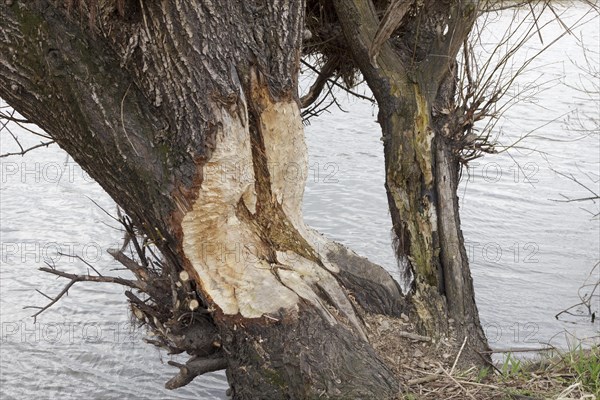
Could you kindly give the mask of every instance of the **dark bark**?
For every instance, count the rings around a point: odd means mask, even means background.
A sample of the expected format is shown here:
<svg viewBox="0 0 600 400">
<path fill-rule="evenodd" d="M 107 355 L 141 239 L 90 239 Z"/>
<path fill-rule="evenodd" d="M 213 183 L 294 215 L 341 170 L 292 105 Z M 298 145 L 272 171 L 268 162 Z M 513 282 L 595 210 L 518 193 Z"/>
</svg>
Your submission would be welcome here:
<svg viewBox="0 0 600 400">
<path fill-rule="evenodd" d="M 407 314 L 411 311 L 410 303 L 403 298 L 402 292 L 397 282 L 390 279 L 387 272 L 368 260 L 355 254 L 350 250 L 337 243 L 332 243 L 327 254 L 330 261 L 337 265 L 343 266 L 337 277 L 343 285 L 354 297 L 359 305 L 367 312 L 400 317 L 403 312 Z"/>
<path fill-rule="evenodd" d="M 61 1 L 3 2 L 0 6 L 0 96 L 30 121 L 38 124 L 92 176 L 133 220 L 128 230 L 158 247 L 162 255 L 158 270 L 142 258 L 142 269 L 116 251 L 116 258 L 134 273 L 153 302 L 143 301 L 135 291 L 126 292 L 135 315 L 156 330 L 175 352 L 186 351 L 194 356 L 167 385 L 174 388 L 188 383 L 199 373 L 225 367 L 235 398 L 389 398 L 397 393 L 396 379 L 368 345 L 361 322 L 345 290 L 349 290 L 365 309 L 397 315 L 404 309 L 400 290 L 385 271 L 304 227 L 300 213 L 304 178 L 291 182 L 281 177 L 277 166 L 289 162 L 306 169 L 306 155 L 296 91 L 304 8 L 303 1 L 199 2 L 123 2 L 80 2 L 69 11 Z M 197 296 L 202 303 L 185 331 L 179 322 Z M 192 279 L 180 280 L 182 271 Z M 136 243 L 141 256 L 146 250 Z"/>
<path fill-rule="evenodd" d="M 478 351 L 487 349 L 487 343 L 481 327 L 474 298 L 473 286 L 460 225 L 457 196 L 459 166 L 456 156 L 463 131 L 456 121 L 461 116 L 454 103 L 454 65 L 458 49 L 468 34 L 476 17 L 476 2 L 427 1 L 420 5 L 413 4 L 412 12 L 408 12 L 394 1 L 380 23 L 374 3 L 370 1 L 341 1 L 334 1 L 335 9 L 351 52 L 358 67 L 365 77 L 377 100 L 379 107 L 378 121 L 382 127 L 386 167 L 386 185 L 399 265 L 414 276 L 412 302 L 423 330 L 432 335 L 450 334 L 449 318 L 454 319 L 459 340 L 469 337 L 465 360 L 479 361 Z M 382 41 L 382 34 L 387 34 L 388 41 Z"/>
<path fill-rule="evenodd" d="M 476 352 L 488 351 L 487 342 L 480 321 L 476 304 L 472 278 L 460 223 L 458 188 L 460 167 L 458 154 L 460 154 L 462 141 L 462 131 L 458 123 L 461 119 L 460 110 L 456 110 L 454 102 L 454 73 L 449 73 L 446 77 L 446 82 L 442 84 L 432 108 L 440 110 L 449 106 L 456 111 L 450 114 L 438 113 L 433 117 L 433 125 L 435 133 L 434 153 L 435 167 L 435 186 L 437 195 L 440 250 L 439 255 L 443 269 L 444 295 L 447 301 L 449 315 L 455 322 L 455 326 L 460 338 L 468 337 L 470 346 L 476 350 L 465 354 L 465 361 L 476 362 L 487 359 Z"/>
<path fill-rule="evenodd" d="M 320 398 L 351 399 L 391 398 L 397 393 L 398 383 L 382 361 L 376 357 L 372 348 L 367 342 L 355 340 L 355 335 L 339 325 L 335 326 L 323 325 L 321 316 L 311 308 L 305 308 L 296 317 L 282 316 L 280 321 L 272 323 L 267 335 L 263 325 L 249 321 L 221 333 L 226 347 L 239 350 L 234 354 L 229 354 L 227 374 L 232 382 L 234 397 L 242 399 L 315 399 Z"/>
</svg>

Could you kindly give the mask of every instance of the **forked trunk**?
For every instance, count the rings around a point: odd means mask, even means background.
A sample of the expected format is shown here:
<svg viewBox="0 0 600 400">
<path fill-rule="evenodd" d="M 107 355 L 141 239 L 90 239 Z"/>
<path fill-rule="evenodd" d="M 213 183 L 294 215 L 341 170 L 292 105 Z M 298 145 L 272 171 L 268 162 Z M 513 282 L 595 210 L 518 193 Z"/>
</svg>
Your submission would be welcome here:
<svg viewBox="0 0 600 400">
<path fill-rule="evenodd" d="M 194 279 L 189 291 L 176 294 L 164 321 L 154 321 L 154 326 L 168 337 L 170 324 L 189 317 L 188 301 L 199 296 L 211 318 L 191 318 L 199 332 L 214 332 L 205 324 L 215 324 L 218 339 L 199 337 L 193 346 L 177 335 L 172 341 L 198 358 L 198 373 L 225 367 L 235 399 L 328 398 L 389 398 L 398 392 L 397 380 L 368 344 L 361 320 L 348 296 L 348 291 L 368 311 L 399 315 L 404 306 L 399 288 L 384 270 L 305 227 L 300 212 L 307 167 L 307 157 L 296 91 L 304 5 L 301 0 L 257 2 L 79 2 L 68 12 L 62 2 L 2 2 L 0 18 L 0 95 L 26 118 L 36 123 L 64 148 L 111 196 L 132 217 L 135 225 L 163 254 L 163 275 L 143 285 L 157 288 L 150 295 L 168 305 L 182 270 Z M 129 292 L 135 311 L 148 315 L 154 309 Z M 182 367 L 182 376 L 168 383 L 173 388 L 188 383 L 195 375 Z"/>
<path fill-rule="evenodd" d="M 397 388 L 393 375 L 377 357 L 368 343 L 363 325 L 336 276 L 341 268 L 334 260 L 339 260 L 341 249 L 304 225 L 300 211 L 307 166 L 307 158 L 299 109 L 295 99 L 275 101 L 269 93 L 268 86 L 252 73 L 250 87 L 242 102 L 244 106 L 233 113 L 224 109 L 213 153 L 204 168 L 220 173 L 205 173 L 199 193 L 192 207 L 182 218 L 183 253 L 197 274 L 197 279 L 215 311 L 214 318 L 221 331 L 222 344 L 228 355 L 227 374 L 236 398 L 299 398 L 312 398 L 324 394 L 332 398 L 358 398 L 376 395 L 385 398 L 391 396 Z M 232 166 L 242 166 L 245 175 L 221 173 L 232 170 Z"/>
<path fill-rule="evenodd" d="M 488 349 L 475 304 L 473 286 L 460 225 L 457 194 L 459 166 L 457 156 L 462 144 L 461 115 L 455 104 L 455 55 L 471 29 L 476 16 L 476 2 L 447 2 L 427 1 L 410 8 L 401 2 L 393 0 L 380 21 L 372 1 L 335 1 L 336 11 L 355 60 L 376 97 L 379 108 L 378 120 L 382 128 L 386 168 L 386 185 L 399 265 L 413 276 L 412 300 L 423 331 L 435 336 L 454 335 L 459 342 L 468 340 L 462 361 L 481 362 L 480 351 Z"/>
</svg>

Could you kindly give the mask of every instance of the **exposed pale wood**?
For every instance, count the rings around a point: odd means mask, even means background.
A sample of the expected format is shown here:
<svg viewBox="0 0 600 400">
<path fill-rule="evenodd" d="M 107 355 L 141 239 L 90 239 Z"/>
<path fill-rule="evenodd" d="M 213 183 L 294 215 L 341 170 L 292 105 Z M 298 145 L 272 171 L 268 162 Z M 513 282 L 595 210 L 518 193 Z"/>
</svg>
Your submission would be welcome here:
<svg viewBox="0 0 600 400">
<path fill-rule="evenodd" d="M 316 246 L 324 240 L 305 226 L 300 213 L 307 159 L 296 90 L 305 4 L 300 0 L 266 2 L 259 7 L 249 2 L 126 2 L 122 18 L 112 1 L 102 3 L 93 22 L 76 6 L 68 13 L 63 3 L 43 1 L 0 3 L 0 95 L 29 120 L 38 124 L 87 171 L 130 216 L 136 233 L 144 235 L 144 243 L 132 243 L 140 251 L 160 250 L 160 277 L 144 258 L 140 267 L 118 251 L 113 254 L 139 277 L 156 283 L 151 302 L 136 291 L 126 291 L 135 315 L 161 336 L 153 341 L 175 353 L 185 350 L 199 357 L 168 385 L 173 388 L 187 383 L 198 373 L 226 366 L 220 357 L 227 360 L 227 373 L 236 399 L 274 398 L 359 397 L 389 398 L 397 392 L 397 380 L 366 341 L 361 322 L 337 276 L 341 269 Z M 381 293 L 397 293 L 383 275 L 369 283 Z M 168 331 L 180 317 L 198 331 Z M 300 171 L 296 180 L 281 174 L 290 163 Z M 247 246 L 254 256 L 248 264 L 236 259 Z M 202 252 L 206 245 L 225 246 L 213 252 Z M 355 276 L 354 289 L 358 290 L 365 274 Z M 183 270 L 189 275 L 189 281 L 179 279 Z M 237 168 L 247 168 L 241 176 Z"/>
<path fill-rule="evenodd" d="M 459 340 L 469 337 L 462 359 L 481 363 L 478 350 L 488 349 L 478 316 L 468 261 L 466 257 L 458 213 L 456 190 L 458 181 L 458 166 L 453 156 L 453 146 L 457 145 L 448 138 L 443 138 L 444 132 L 456 130 L 453 122 L 432 114 L 432 105 L 453 110 L 454 80 L 453 69 L 458 49 L 470 30 L 477 15 L 475 2 L 445 2 L 431 1 L 417 2 L 412 12 L 416 14 L 410 18 L 400 12 L 405 2 L 392 2 L 385 18 L 378 22 L 372 1 L 348 0 L 335 0 L 334 5 L 347 42 L 356 63 L 365 77 L 378 102 L 379 110 L 378 120 L 382 128 L 386 168 L 386 185 L 399 265 L 414 276 L 411 301 L 423 331 L 433 335 L 449 331 L 448 319 L 454 319 Z M 397 32 L 392 45 L 378 45 L 387 41 L 391 32 Z M 377 65 L 371 61 L 378 48 Z M 374 44 L 370 39 L 376 37 Z"/>
</svg>

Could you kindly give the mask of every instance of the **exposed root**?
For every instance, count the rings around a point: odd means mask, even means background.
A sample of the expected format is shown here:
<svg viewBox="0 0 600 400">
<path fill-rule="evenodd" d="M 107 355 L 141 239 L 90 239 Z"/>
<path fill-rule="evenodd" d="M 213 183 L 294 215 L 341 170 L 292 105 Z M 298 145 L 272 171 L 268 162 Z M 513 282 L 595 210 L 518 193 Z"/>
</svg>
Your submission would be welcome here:
<svg viewBox="0 0 600 400">
<path fill-rule="evenodd" d="M 182 273 L 181 268 L 159 258 L 152 248 L 152 244 L 146 236 L 140 236 L 134 228 L 133 222 L 127 216 L 120 216 L 118 220 L 126 230 L 125 245 L 120 249 L 107 250 L 117 261 L 133 274 L 134 279 L 103 275 L 93 266 L 81 259 L 95 274 L 73 274 L 58 270 L 52 265 L 39 270 L 70 280 L 60 292 L 53 297 L 37 291 L 48 299 L 49 303 L 43 307 L 31 306 L 25 307 L 40 309 L 32 316 L 35 318 L 58 302 L 72 286 L 79 282 L 113 283 L 129 288 L 125 293 L 129 300 L 133 316 L 137 323 L 146 327 L 151 334 L 152 339 L 146 338 L 147 342 L 167 350 L 171 354 L 179 354 L 185 352 L 193 356 L 187 364 L 168 363 L 180 367 L 180 373 L 166 384 L 167 389 L 184 386 L 203 373 L 226 368 L 217 329 L 202 299 L 195 290 L 194 284 L 186 273 Z M 132 250 L 131 257 L 124 253 L 128 244 Z"/>
<path fill-rule="evenodd" d="M 208 372 L 212 372 L 225 369 L 227 366 L 226 358 L 216 356 L 209 358 L 203 358 L 193 357 L 184 364 L 182 364 L 172 361 L 168 361 L 169 365 L 178 367 L 180 371 L 178 375 L 170 379 L 164 386 L 168 389 L 176 389 L 184 386 L 188 384 L 196 377 Z"/>
</svg>

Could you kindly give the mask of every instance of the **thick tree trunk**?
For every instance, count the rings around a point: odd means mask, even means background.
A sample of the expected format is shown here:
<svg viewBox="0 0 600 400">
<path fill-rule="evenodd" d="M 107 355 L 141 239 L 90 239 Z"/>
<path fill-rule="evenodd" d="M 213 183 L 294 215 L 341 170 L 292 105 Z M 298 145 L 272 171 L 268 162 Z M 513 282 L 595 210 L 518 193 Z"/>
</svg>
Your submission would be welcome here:
<svg viewBox="0 0 600 400">
<path fill-rule="evenodd" d="M 460 225 L 457 196 L 459 164 L 456 156 L 460 146 L 462 127 L 455 123 L 460 113 L 455 104 L 454 65 L 457 51 L 471 29 L 476 16 L 476 4 L 471 2 L 447 2 L 427 1 L 410 9 L 398 1 L 393 1 L 380 21 L 372 1 L 339 1 L 334 3 L 345 36 L 356 62 L 376 97 L 379 107 L 378 121 L 382 127 L 386 168 L 386 186 L 396 244 L 399 265 L 414 276 L 412 300 L 423 331 L 437 336 L 451 334 L 455 328 L 458 341 L 469 338 L 464 360 L 479 362 L 478 350 L 487 350 L 487 343 L 481 327 L 474 298 L 473 286 Z"/>
<path fill-rule="evenodd" d="M 19 112 L 51 135 L 110 195 L 133 219 L 135 224 L 161 251 L 171 279 L 185 269 L 212 318 L 196 329 L 195 336 L 210 331 L 212 335 L 193 344 L 174 338 L 182 349 L 207 360 L 195 360 L 182 368 L 182 376 L 169 382 L 169 388 L 184 385 L 197 373 L 226 367 L 235 398 L 387 398 L 397 393 L 396 379 L 368 344 L 362 323 L 348 297 L 349 290 L 366 310 L 397 315 L 404 309 L 400 289 L 385 271 L 304 226 L 300 210 L 307 167 L 307 157 L 296 91 L 304 4 L 300 0 L 285 2 L 213 2 L 208 0 L 196 3 L 126 1 L 120 16 L 116 2 L 79 2 L 70 12 L 50 1 L 2 2 L 0 18 L 0 95 Z M 148 311 L 132 292 L 128 294 L 140 312 Z M 215 333 L 205 324 L 215 324 L 218 349 L 211 346 Z M 170 321 L 180 312 L 176 301 Z"/>
<path fill-rule="evenodd" d="M 482 356 L 480 351 L 489 350 L 481 324 L 476 304 L 472 278 L 462 232 L 460 228 L 459 201 L 457 194 L 460 168 L 458 155 L 464 142 L 457 122 L 461 120 L 458 113 L 438 113 L 444 109 L 454 109 L 454 74 L 449 73 L 434 103 L 435 115 L 433 119 L 433 128 L 435 132 L 434 152 L 438 219 L 440 259 L 443 270 L 443 294 L 446 299 L 449 317 L 455 321 L 454 326 L 460 339 L 468 338 L 471 351 L 465 354 L 465 360 L 472 362 L 487 360 L 487 356 Z"/>
</svg>

